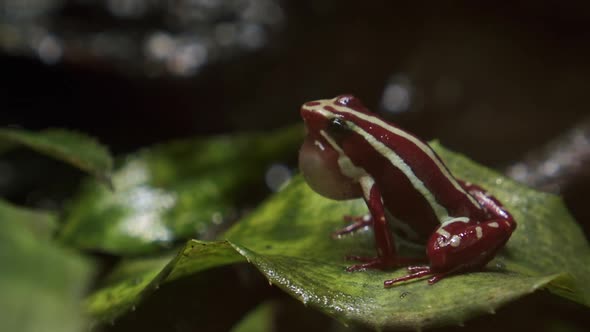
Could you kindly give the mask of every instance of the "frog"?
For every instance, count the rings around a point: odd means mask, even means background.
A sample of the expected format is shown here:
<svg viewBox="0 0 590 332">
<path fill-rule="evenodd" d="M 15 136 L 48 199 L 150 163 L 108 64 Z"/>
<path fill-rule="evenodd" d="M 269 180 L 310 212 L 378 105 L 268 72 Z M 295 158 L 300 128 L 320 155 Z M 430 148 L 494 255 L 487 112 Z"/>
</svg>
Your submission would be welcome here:
<svg viewBox="0 0 590 332">
<path fill-rule="evenodd" d="M 376 253 L 375 257 L 345 256 L 349 260 L 359 262 L 345 269 L 350 272 L 372 269 L 385 270 L 401 267 L 407 267 L 407 274 L 400 277 L 384 280 L 384 287 L 390 287 L 409 280 L 426 277 L 431 285 L 451 275 L 482 270 L 506 244 L 516 227 L 516 221 L 498 199 L 478 185 L 454 177 L 443 161 L 427 143 L 412 133 L 368 110 L 359 98 L 347 93 L 334 98 L 305 102 L 299 112 L 305 124 L 306 135 L 299 152 L 299 169 L 310 188 L 322 196 L 335 200 L 364 199 L 369 213 L 364 216 L 343 216 L 352 224 L 332 234 L 335 239 L 372 226 Z M 425 247 L 426 256 L 421 258 L 400 256 L 395 235 Z"/>
</svg>

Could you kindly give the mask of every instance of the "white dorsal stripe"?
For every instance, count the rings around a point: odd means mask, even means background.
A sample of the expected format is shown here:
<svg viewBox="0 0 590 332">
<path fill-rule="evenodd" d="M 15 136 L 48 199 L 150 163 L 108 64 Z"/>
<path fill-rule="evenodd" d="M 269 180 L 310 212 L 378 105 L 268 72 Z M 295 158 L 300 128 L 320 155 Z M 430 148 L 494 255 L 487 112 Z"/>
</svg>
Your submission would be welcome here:
<svg viewBox="0 0 590 332">
<path fill-rule="evenodd" d="M 365 138 L 373 148 L 388 159 L 394 166 L 402 171 L 410 181 L 415 189 L 419 191 L 423 197 L 425 197 L 427 201 L 435 213 L 439 221 L 457 221 L 469 218 L 451 218 L 445 208 L 437 202 L 432 194 L 420 179 L 416 177 L 412 170 L 397 154 L 382 143 L 377 141 L 374 137 L 353 123 L 349 123 L 350 128 L 354 130 Z M 362 168 L 355 165 L 330 135 L 321 129 L 320 133 L 339 155 L 338 162 L 339 167 L 342 174 L 348 177 L 359 181 L 367 199 L 369 199 L 370 186 L 368 189 L 365 183 L 368 177 L 366 171 Z"/>
<path fill-rule="evenodd" d="M 411 142 L 429 156 L 432 161 L 434 162 L 441 172 L 456 189 L 467 196 L 474 206 L 480 209 L 480 206 L 475 199 L 465 192 L 465 191 L 452 175 L 449 172 L 436 156 L 430 147 L 426 146 L 422 141 L 400 129 L 390 125 L 378 118 L 366 115 L 362 113 L 351 110 L 347 108 L 339 107 L 338 111 L 342 111 L 344 113 L 352 114 L 368 122 L 374 123 L 395 134 L 405 138 Z"/>
<path fill-rule="evenodd" d="M 339 112 L 351 114 L 365 121 L 372 123 L 408 140 L 429 156 L 441 172 L 453 186 L 454 188 L 466 196 L 475 208 L 481 209 L 481 207 L 477 201 L 470 195 L 466 192 L 436 156 L 430 148 L 417 138 L 398 128 L 392 126 L 379 118 L 355 111 L 346 107 L 336 104 L 336 98 L 329 100 L 320 100 L 318 105 L 310 107 L 308 108 L 312 109 L 329 118 L 337 117 L 337 115 L 324 109 L 324 106 L 329 106 L 335 109 Z"/>
<path fill-rule="evenodd" d="M 427 201 L 433 210 L 439 221 L 443 222 L 450 218 L 447 210 L 437 202 L 433 194 L 425 185 L 414 173 L 410 166 L 398 155 L 392 150 L 363 129 L 351 122 L 347 122 L 350 128 L 363 137 L 375 150 L 386 158 L 408 178 L 412 185 Z"/>
</svg>

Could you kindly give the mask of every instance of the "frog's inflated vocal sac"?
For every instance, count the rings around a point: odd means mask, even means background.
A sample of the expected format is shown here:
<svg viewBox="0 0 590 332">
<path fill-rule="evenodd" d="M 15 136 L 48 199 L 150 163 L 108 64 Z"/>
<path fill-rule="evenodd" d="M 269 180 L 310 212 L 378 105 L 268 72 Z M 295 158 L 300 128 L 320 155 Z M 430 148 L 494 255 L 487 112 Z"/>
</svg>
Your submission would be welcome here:
<svg viewBox="0 0 590 332">
<path fill-rule="evenodd" d="M 356 97 L 349 95 L 342 95 L 335 98 L 309 102 L 302 105 L 301 112 L 308 133 L 299 155 L 299 167 L 311 188 L 325 197 L 341 200 L 362 197 L 366 202 L 370 215 L 364 217 L 347 217 L 355 223 L 334 234 L 341 235 L 369 225 L 373 227 L 377 252 L 377 257 L 349 257 L 362 263 L 349 267 L 348 271 L 368 269 L 384 269 L 401 266 L 408 266 L 409 275 L 385 281 L 386 287 L 402 281 L 430 275 L 429 283 L 433 284 L 448 275 L 480 269 L 485 266 L 506 243 L 516 227 L 515 221 L 496 199 L 478 186 L 455 178 L 431 148 L 421 139 L 368 111 Z M 428 265 L 415 265 L 417 260 L 400 257 L 397 253 L 391 230 L 392 226 L 409 239 L 426 243 Z"/>
</svg>

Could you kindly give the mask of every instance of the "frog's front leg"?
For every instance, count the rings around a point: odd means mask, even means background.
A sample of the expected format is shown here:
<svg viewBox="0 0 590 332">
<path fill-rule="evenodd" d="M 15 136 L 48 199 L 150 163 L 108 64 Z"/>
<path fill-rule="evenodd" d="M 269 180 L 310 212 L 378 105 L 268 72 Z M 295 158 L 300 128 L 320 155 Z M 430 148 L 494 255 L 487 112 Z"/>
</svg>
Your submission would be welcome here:
<svg viewBox="0 0 590 332">
<path fill-rule="evenodd" d="M 369 214 L 362 216 L 344 216 L 344 221 L 351 223 L 344 228 L 339 230 L 332 233 L 332 237 L 336 239 L 348 234 L 353 233 L 361 229 L 373 225 L 372 216 Z"/>
<path fill-rule="evenodd" d="M 400 263 L 396 253 L 393 237 L 389 229 L 385 215 L 385 210 L 382 197 L 378 187 L 374 180 L 369 176 L 363 176 L 359 181 L 363 191 L 363 195 L 371 216 L 377 253 L 377 257 L 371 257 L 347 256 L 348 259 L 362 261 L 363 263 L 348 267 L 346 271 L 354 271 L 368 269 L 384 269 L 396 266 Z"/>
</svg>

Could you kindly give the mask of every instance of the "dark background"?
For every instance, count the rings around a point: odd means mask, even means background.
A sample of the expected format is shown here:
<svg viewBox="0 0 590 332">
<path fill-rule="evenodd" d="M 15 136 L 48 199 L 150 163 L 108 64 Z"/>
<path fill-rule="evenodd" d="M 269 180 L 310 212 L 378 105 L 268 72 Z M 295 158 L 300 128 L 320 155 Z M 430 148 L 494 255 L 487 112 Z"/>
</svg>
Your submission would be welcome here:
<svg viewBox="0 0 590 332">
<path fill-rule="evenodd" d="M 414 93 L 409 111 L 390 118 L 425 138 L 438 138 L 447 145 L 490 165 L 509 163 L 558 134 L 588 114 L 587 78 L 590 73 L 590 31 L 587 26 L 590 10 L 582 1 L 547 4 L 523 1 L 504 6 L 494 3 L 470 7 L 457 5 L 416 5 L 391 1 L 283 1 L 284 22 L 274 29 L 263 48 L 207 64 L 195 75 L 184 77 L 164 74 L 158 77 L 148 75 L 135 65 L 142 58 L 115 61 L 108 57 L 66 50 L 62 59 L 55 65 L 45 65 L 32 54 L 28 57 L 3 55 L 0 63 L 3 83 L 1 123 L 36 129 L 52 126 L 74 128 L 94 135 L 117 152 L 172 138 L 234 131 L 240 129 L 267 129 L 299 121 L 297 109 L 303 102 L 349 92 L 361 97 L 370 108 L 377 111 L 386 83 L 393 77 L 405 77 Z M 52 26 L 59 26 L 60 19 L 70 18 L 67 31 L 74 31 L 74 23 L 89 25 L 88 20 L 96 20 L 93 31 L 100 31 L 100 24 L 112 25 L 112 19 L 104 13 L 92 13 L 91 8 L 72 24 L 73 8 L 52 14 Z M 122 34 L 137 30 L 138 19 L 118 19 Z M 452 93 L 445 92 L 445 86 L 451 86 Z"/>
</svg>

